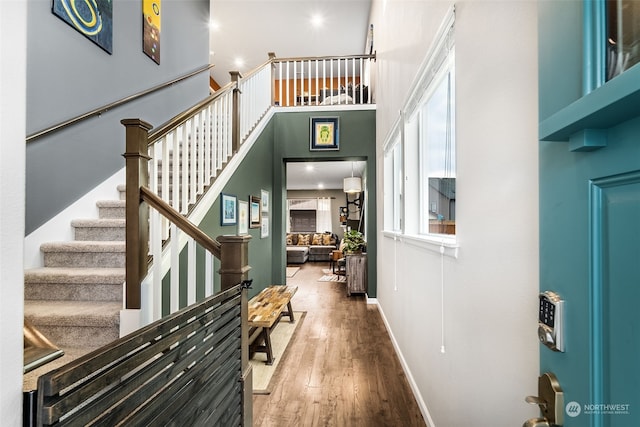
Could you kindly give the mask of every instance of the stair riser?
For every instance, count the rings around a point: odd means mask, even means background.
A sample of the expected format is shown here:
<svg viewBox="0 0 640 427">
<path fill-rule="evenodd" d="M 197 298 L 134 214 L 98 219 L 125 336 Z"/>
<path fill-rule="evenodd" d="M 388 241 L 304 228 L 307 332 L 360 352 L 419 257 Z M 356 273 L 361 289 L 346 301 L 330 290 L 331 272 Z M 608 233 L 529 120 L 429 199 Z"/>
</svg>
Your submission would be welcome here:
<svg viewBox="0 0 640 427">
<path fill-rule="evenodd" d="M 125 207 L 99 207 L 99 218 L 108 219 L 117 219 L 126 218 Z"/>
<path fill-rule="evenodd" d="M 37 324 L 37 320 L 31 323 L 40 331 L 53 343 L 60 348 L 69 347 L 73 347 L 77 348 L 79 343 L 84 347 L 97 348 L 111 343 L 119 338 L 119 326 L 105 327 L 64 326 Z"/>
<path fill-rule="evenodd" d="M 75 240 L 82 241 L 124 241 L 126 236 L 125 227 L 75 227 Z"/>
<path fill-rule="evenodd" d="M 116 285 L 107 283 L 81 284 L 55 283 L 25 283 L 25 300 L 47 300 L 51 301 L 56 300 L 93 301 L 122 301 L 123 293 L 123 284 Z"/>
<path fill-rule="evenodd" d="M 112 267 L 125 268 L 125 252 L 52 252 L 44 254 L 44 267 L 72 267 L 76 268 L 91 267 L 97 268 L 104 267 Z"/>
</svg>

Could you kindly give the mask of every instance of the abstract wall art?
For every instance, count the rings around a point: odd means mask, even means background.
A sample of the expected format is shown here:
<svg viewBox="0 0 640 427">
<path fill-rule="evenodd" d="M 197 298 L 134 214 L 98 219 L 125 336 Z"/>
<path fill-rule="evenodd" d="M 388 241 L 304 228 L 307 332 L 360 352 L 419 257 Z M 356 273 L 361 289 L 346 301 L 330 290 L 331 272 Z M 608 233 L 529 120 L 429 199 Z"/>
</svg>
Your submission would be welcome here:
<svg viewBox="0 0 640 427">
<path fill-rule="evenodd" d="M 159 65 L 160 63 L 160 45 L 161 23 L 161 0 L 143 0 L 143 52 Z"/>
<path fill-rule="evenodd" d="M 53 0 L 52 13 L 60 18 L 103 49 L 111 55 L 113 48 L 113 6 L 111 0 Z"/>
</svg>

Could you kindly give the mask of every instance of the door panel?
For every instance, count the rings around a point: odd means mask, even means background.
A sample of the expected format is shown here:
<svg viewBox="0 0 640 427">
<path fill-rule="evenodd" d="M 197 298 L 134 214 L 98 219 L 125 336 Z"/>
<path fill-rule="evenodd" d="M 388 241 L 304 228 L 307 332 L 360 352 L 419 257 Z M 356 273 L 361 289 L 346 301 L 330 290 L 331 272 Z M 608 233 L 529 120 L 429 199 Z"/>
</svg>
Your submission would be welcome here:
<svg viewBox="0 0 640 427">
<path fill-rule="evenodd" d="M 592 291 L 593 336 L 591 345 L 593 381 L 594 385 L 592 401 L 615 405 L 607 409 L 595 410 L 594 421 L 604 426 L 619 427 L 640 424 L 640 415 L 637 410 L 640 406 L 640 395 L 636 392 L 640 381 L 640 348 L 639 341 L 640 326 L 638 306 L 640 299 L 640 173 L 631 173 L 591 182 L 592 217 L 591 226 L 592 279 L 591 283 Z"/>
<path fill-rule="evenodd" d="M 565 413 L 564 425 L 571 427 L 613 427 L 640 426 L 640 394 L 637 390 L 640 383 L 640 303 L 640 137 L 640 119 L 634 119 L 609 129 L 607 146 L 596 151 L 579 153 L 569 151 L 563 142 L 540 142 L 540 290 L 554 290 L 564 299 L 565 353 L 554 352 L 542 345 L 540 351 L 540 374 L 553 371 L 563 388 L 565 405 L 575 401 L 580 407 L 580 413 Z M 606 408 L 601 405 L 619 405 Z"/>
</svg>

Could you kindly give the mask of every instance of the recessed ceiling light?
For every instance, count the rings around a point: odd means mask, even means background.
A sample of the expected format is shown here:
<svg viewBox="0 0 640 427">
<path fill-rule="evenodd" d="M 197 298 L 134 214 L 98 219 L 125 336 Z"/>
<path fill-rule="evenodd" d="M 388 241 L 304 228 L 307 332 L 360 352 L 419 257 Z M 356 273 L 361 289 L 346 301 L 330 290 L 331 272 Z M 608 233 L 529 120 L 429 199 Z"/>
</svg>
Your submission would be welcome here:
<svg viewBox="0 0 640 427">
<path fill-rule="evenodd" d="M 239 57 L 234 60 L 234 65 L 239 68 L 243 67 L 245 64 L 245 62 L 243 58 L 242 58 Z"/>
<path fill-rule="evenodd" d="M 318 184 L 317 188 L 320 189 L 324 189 L 324 184 L 322 183 L 318 183 Z"/>
<path fill-rule="evenodd" d="M 314 170 L 314 166 L 310 164 L 307 164 L 305 168 L 306 171 L 311 172 Z"/>
<path fill-rule="evenodd" d="M 220 29 L 219 23 L 213 20 L 210 20 L 208 26 L 209 24 L 209 29 L 212 30 L 216 31 Z"/>
<path fill-rule="evenodd" d="M 322 27 L 322 26 L 324 22 L 324 17 L 320 14 L 316 13 L 318 14 L 314 14 L 311 19 L 311 23 L 313 27 L 318 28 Z"/>
</svg>

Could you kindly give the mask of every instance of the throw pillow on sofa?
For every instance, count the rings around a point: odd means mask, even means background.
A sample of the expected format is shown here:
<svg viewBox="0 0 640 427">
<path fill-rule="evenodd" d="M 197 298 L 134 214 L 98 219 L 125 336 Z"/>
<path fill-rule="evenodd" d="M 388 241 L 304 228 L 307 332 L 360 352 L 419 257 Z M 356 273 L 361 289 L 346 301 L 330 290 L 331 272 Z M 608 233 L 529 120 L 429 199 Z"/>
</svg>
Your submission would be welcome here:
<svg viewBox="0 0 640 427">
<path fill-rule="evenodd" d="M 322 243 L 320 244 L 327 246 L 334 244 L 333 242 L 332 244 L 332 235 L 328 233 L 326 233 L 322 235 Z"/>
<path fill-rule="evenodd" d="M 322 245 L 322 236 L 324 235 L 320 234 L 313 234 L 311 245 Z"/>
<path fill-rule="evenodd" d="M 299 234 L 298 236 L 298 240 L 297 245 L 300 246 L 308 246 L 310 243 L 310 236 L 306 234 Z"/>
<path fill-rule="evenodd" d="M 293 241 L 293 236 L 291 234 L 287 234 L 286 237 L 286 245 L 290 245 L 289 246 L 294 244 Z"/>
</svg>

